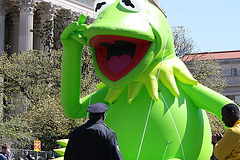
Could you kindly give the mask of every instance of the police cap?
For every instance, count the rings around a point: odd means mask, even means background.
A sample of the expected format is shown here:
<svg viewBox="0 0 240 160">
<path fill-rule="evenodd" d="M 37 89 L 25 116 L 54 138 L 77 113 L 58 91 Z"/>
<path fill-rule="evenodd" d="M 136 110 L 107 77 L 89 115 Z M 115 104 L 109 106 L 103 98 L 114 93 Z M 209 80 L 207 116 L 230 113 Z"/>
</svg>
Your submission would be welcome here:
<svg viewBox="0 0 240 160">
<path fill-rule="evenodd" d="M 88 112 L 93 113 L 103 113 L 108 110 L 108 106 L 106 104 L 102 103 L 95 103 L 91 105 L 90 105 L 87 110 Z"/>
</svg>

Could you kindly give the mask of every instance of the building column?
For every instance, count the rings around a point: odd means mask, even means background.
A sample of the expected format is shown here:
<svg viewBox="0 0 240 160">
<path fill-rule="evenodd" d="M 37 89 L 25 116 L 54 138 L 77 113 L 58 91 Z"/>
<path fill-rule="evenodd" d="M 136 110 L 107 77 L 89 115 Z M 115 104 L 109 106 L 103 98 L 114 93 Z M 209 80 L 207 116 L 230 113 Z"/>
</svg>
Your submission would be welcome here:
<svg viewBox="0 0 240 160">
<path fill-rule="evenodd" d="M 5 37 L 5 13 L 4 0 L 0 0 L 0 57 L 4 51 Z"/>
<path fill-rule="evenodd" d="M 33 15 L 34 6 L 33 8 L 34 3 L 33 0 L 24 0 L 26 1 L 21 1 L 20 8 L 20 15 L 19 32 L 19 43 L 18 47 L 19 51 L 25 51 L 32 50 L 33 48 L 33 32 L 30 31 L 33 30 Z"/>
<path fill-rule="evenodd" d="M 39 9 L 37 13 L 37 15 L 40 19 L 41 20 L 35 22 L 35 30 L 36 29 L 43 29 L 45 24 L 47 20 L 50 20 L 52 23 L 51 30 L 49 34 L 51 34 L 53 39 L 53 34 L 54 34 L 53 30 L 54 26 L 54 18 L 56 10 L 55 6 L 50 4 L 51 3 L 44 3 L 46 4 L 38 5 Z M 39 36 L 38 35 L 34 35 L 34 49 L 40 50 L 44 50 L 46 51 L 50 49 L 45 47 L 48 47 L 44 45 L 41 40 Z M 53 44 L 50 44 L 50 46 L 51 48 Z M 37 22 L 37 25 L 36 23 Z"/>
<path fill-rule="evenodd" d="M 45 10 L 43 10 L 43 14 L 41 16 L 40 14 L 41 20 L 41 26 L 43 29 L 45 22 L 46 24 L 47 19 L 48 20 L 52 22 L 51 26 L 51 30 L 50 33 L 53 40 L 54 38 L 54 21 L 56 9 L 55 8 L 53 5 L 50 5 L 49 8 L 48 8 Z M 46 51 L 50 50 L 51 47 L 52 49 L 54 44 L 54 42 L 53 42 L 49 45 L 50 48 L 46 48 L 46 46 L 42 48 Z"/>
<path fill-rule="evenodd" d="M 19 20 L 20 22 L 19 14 L 20 13 L 17 12 L 13 13 L 13 33 L 12 42 L 13 42 L 12 51 L 11 49 L 12 53 L 18 53 L 19 49 L 18 50 L 19 36 Z"/>
<path fill-rule="evenodd" d="M 33 46 L 34 50 L 37 50 L 42 51 L 44 47 L 43 46 L 41 42 L 41 39 L 39 38 L 40 37 L 35 34 L 34 35 L 34 45 Z M 35 28 L 38 29 L 42 28 L 41 27 L 41 25 L 39 24 L 35 24 Z"/>
</svg>

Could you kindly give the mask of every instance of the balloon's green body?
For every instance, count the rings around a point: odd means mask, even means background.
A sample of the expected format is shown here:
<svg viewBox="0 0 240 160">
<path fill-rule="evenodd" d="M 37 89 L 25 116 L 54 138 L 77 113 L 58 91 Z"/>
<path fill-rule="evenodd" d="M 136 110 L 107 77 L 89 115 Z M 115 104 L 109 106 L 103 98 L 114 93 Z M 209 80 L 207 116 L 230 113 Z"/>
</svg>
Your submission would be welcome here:
<svg viewBox="0 0 240 160">
<path fill-rule="evenodd" d="M 144 3 L 144 9 L 137 11 L 132 11 L 117 0 L 103 10 L 92 24 L 88 26 L 83 24 L 86 17 L 82 15 L 77 22 L 72 23 L 66 28 L 61 36 L 64 48 L 63 54 L 62 73 L 62 104 L 65 114 L 70 118 L 81 118 L 86 116 L 86 110 L 89 104 L 90 96 L 80 99 L 81 77 L 81 51 L 84 43 L 88 45 L 92 48 L 94 68 L 97 74 L 104 83 L 104 87 L 92 95 L 91 100 L 91 104 L 97 102 L 103 102 L 109 104 L 109 108 L 105 122 L 111 128 L 116 132 L 118 138 L 119 144 L 124 160 L 136 160 L 134 159 L 149 160 L 169 159 L 204 160 L 209 159 L 212 153 L 211 134 L 209 123 L 206 114 L 202 109 L 209 111 L 221 118 L 221 108 L 226 104 L 231 102 L 229 99 L 199 84 L 193 78 L 183 63 L 175 55 L 172 34 L 168 23 L 164 15 L 156 7 L 144 0 L 138 0 Z M 114 50 L 114 43 L 128 41 L 116 46 L 118 50 L 123 50 L 123 53 L 119 55 L 110 55 L 110 50 Z M 133 53 L 127 53 L 128 50 L 133 50 Z M 139 3 L 136 0 L 132 2 Z"/>
</svg>

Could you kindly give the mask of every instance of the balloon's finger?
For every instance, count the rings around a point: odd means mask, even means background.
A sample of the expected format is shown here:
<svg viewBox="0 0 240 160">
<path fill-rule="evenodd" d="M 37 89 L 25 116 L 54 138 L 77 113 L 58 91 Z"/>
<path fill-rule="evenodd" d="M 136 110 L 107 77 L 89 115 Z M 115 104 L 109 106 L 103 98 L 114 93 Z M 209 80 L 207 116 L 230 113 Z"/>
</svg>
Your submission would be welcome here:
<svg viewBox="0 0 240 160">
<path fill-rule="evenodd" d="M 80 43 L 84 45 L 85 43 L 86 45 L 86 41 L 87 42 L 85 38 L 83 38 L 80 34 L 72 33 L 72 35 L 71 33 L 69 37 L 73 38 L 74 39 Z"/>
<path fill-rule="evenodd" d="M 195 85 L 197 85 L 198 81 L 194 79 L 187 69 L 182 69 L 184 70 L 176 71 L 176 74 L 175 75 L 178 80 L 186 84 Z"/>
<path fill-rule="evenodd" d="M 85 14 L 81 14 L 79 18 L 78 19 L 78 24 L 84 24 L 86 20 L 87 16 Z"/>
<path fill-rule="evenodd" d="M 79 25 L 76 29 L 76 31 L 82 31 L 87 29 L 88 28 L 86 24 L 81 24 L 83 25 Z"/>
<path fill-rule="evenodd" d="M 68 38 L 71 33 L 72 33 L 75 29 L 76 31 L 77 25 L 78 27 L 77 22 L 72 22 L 74 23 L 69 24 L 64 30 L 61 35 L 61 39 L 63 40 Z"/>
</svg>

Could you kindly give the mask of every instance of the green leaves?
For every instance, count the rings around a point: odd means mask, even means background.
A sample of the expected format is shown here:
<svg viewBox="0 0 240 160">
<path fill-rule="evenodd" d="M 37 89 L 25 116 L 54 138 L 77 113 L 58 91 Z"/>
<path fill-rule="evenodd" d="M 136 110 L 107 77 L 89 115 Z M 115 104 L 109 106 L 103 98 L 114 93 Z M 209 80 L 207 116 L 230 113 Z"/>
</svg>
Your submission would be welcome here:
<svg viewBox="0 0 240 160">
<path fill-rule="evenodd" d="M 69 133 L 75 128 L 85 122 L 85 119 L 79 120 L 71 120 L 66 117 L 61 106 L 60 98 L 61 92 L 61 74 L 62 52 L 60 51 L 52 50 L 49 54 L 49 52 L 32 51 L 9 55 L 5 54 L 1 57 L 2 64 L 0 67 L 0 72 L 4 78 L 4 93 L 3 97 L 4 101 L 4 122 L 0 123 L 0 127 L 2 131 L 0 135 L 0 143 L 10 143 L 11 146 L 17 148 L 25 148 L 32 149 L 31 145 L 33 145 L 33 139 L 39 139 L 42 143 L 42 150 L 52 150 L 58 147 L 56 140 L 64 138 L 68 138 Z M 93 80 L 95 85 L 101 82 L 98 77 L 94 75 L 94 71 L 92 61 L 92 55 L 88 47 L 84 46 L 82 62 L 82 95 L 89 95 L 92 91 Z M 94 86 L 93 92 L 97 90 Z M 18 118 L 16 120 L 16 113 Z"/>
<path fill-rule="evenodd" d="M 33 139 L 39 139 L 42 143 L 42 150 L 52 150 L 57 147 L 56 139 L 68 138 L 68 134 L 75 128 L 85 122 L 85 119 L 79 120 L 71 120 L 66 117 L 61 106 L 60 98 L 61 92 L 61 76 L 62 54 L 62 46 L 60 38 L 61 33 L 72 20 L 77 20 L 77 17 L 70 17 L 65 13 L 55 15 L 54 20 L 46 20 L 42 29 L 33 30 L 39 37 L 44 48 L 44 51 L 36 51 L 38 50 L 17 53 L 10 55 L 4 53 L 1 58 L 0 70 L 0 74 L 4 79 L 4 84 L 0 86 L 3 91 L 2 98 L 3 96 L 3 118 L 0 107 L 0 127 L 1 131 L 0 136 L 0 144 L 8 143 L 12 148 L 18 148 L 33 149 Z M 100 83 L 99 77 L 95 76 L 92 61 L 92 55 L 88 47 L 84 46 L 83 50 L 82 67 L 82 82 L 81 95 L 85 96 L 97 90 L 96 87 L 92 89 L 93 81 L 96 84 Z M 87 23 L 91 23 L 91 19 L 85 16 Z"/>
<path fill-rule="evenodd" d="M 19 116 L 13 116 L 6 121 L 2 121 L 0 124 L 1 131 L 0 134 L 0 143 L 2 144 L 6 143 L 12 146 L 12 147 L 19 148 L 29 147 L 31 141 L 30 132 L 31 134 L 30 129 L 27 123 Z"/>
<path fill-rule="evenodd" d="M 81 120 L 71 120 L 66 117 L 63 112 L 62 108 L 60 104 L 60 99 L 58 98 L 52 98 L 50 97 L 45 99 L 41 99 L 38 104 L 39 105 L 34 106 L 25 114 L 24 118 L 29 125 L 32 131 L 32 135 L 33 137 L 37 137 L 42 143 L 42 149 L 45 150 L 51 150 L 58 147 L 57 143 L 56 142 L 57 139 L 68 138 L 69 133 L 76 127 L 80 125 L 85 121 Z"/>
<path fill-rule="evenodd" d="M 12 94 L 20 92 L 27 97 L 30 102 L 36 104 L 40 99 L 45 98 L 46 95 L 55 96 L 60 95 L 61 71 L 61 52 L 53 51 L 51 53 L 47 53 L 36 51 L 30 51 L 11 55 L 10 58 L 6 53 L 2 57 L 2 66 L 0 67 L 0 71 L 3 75 L 4 79 L 4 88 L 5 94 L 8 98 L 12 97 Z"/>
</svg>

